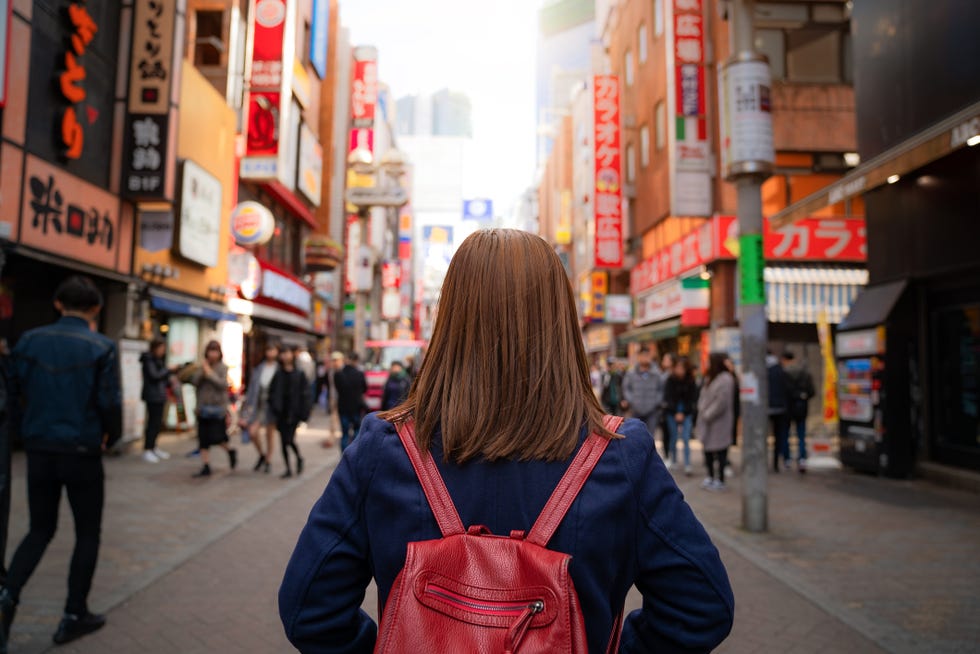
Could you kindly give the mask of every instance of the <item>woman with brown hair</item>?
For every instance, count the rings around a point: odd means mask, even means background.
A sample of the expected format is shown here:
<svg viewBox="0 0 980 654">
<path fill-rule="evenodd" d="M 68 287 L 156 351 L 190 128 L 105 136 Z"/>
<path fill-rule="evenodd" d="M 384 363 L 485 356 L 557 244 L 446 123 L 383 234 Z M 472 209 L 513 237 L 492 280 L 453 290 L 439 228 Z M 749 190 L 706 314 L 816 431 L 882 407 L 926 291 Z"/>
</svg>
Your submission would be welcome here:
<svg viewBox="0 0 980 654">
<path fill-rule="evenodd" d="M 191 382 L 196 388 L 197 412 L 197 427 L 200 455 L 203 466 L 193 477 L 206 477 L 212 475 L 209 463 L 209 447 L 220 446 L 228 452 L 230 469 L 235 469 L 237 462 L 237 451 L 228 445 L 227 422 L 229 402 L 228 389 L 228 366 L 222 362 L 223 356 L 220 344 L 213 340 L 206 343 L 204 361 L 192 377 Z"/>
<path fill-rule="evenodd" d="M 384 612 L 395 611 L 393 583 L 406 562 L 406 548 L 440 537 L 445 504 L 436 519 L 412 465 L 415 458 L 438 470 L 462 525 L 481 525 L 493 533 L 517 538 L 530 529 L 580 450 L 602 452 L 576 498 L 546 543 L 549 550 L 572 556 L 567 567 L 582 609 L 588 652 L 601 653 L 617 638 L 625 595 L 634 584 L 644 597 L 643 607 L 624 618 L 620 652 L 709 651 L 726 637 L 733 622 L 733 598 L 724 565 L 655 450 L 652 436 L 640 420 L 629 420 L 610 433 L 592 389 L 572 288 L 558 256 L 543 239 L 522 231 L 497 229 L 475 232 L 460 245 L 444 281 L 436 323 L 425 360 L 406 401 L 391 411 L 366 417 L 357 439 L 347 450 L 302 533 L 280 588 L 279 607 L 288 638 L 302 652 L 371 652 L 377 637 L 374 622 L 359 609 L 371 577 L 375 578 Z M 402 646 L 402 651 L 422 651 L 422 643 Z"/>
<path fill-rule="evenodd" d="M 716 352 L 709 355 L 709 366 L 698 402 L 698 420 L 696 428 L 696 435 L 703 445 L 708 475 L 700 485 L 707 490 L 716 491 L 725 490 L 725 469 L 727 465 L 728 449 L 731 443 L 733 425 L 735 418 L 735 379 L 726 366 L 727 355 Z"/>
</svg>

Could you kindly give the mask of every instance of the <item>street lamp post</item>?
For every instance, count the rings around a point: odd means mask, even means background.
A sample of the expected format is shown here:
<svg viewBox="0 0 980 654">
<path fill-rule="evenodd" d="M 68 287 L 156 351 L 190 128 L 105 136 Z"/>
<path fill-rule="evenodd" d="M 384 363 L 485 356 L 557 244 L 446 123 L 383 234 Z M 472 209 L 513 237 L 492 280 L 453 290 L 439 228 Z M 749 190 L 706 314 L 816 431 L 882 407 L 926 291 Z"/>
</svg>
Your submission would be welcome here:
<svg viewBox="0 0 980 654">
<path fill-rule="evenodd" d="M 765 301 L 761 184 L 771 173 L 774 160 L 771 108 L 771 78 L 766 57 L 754 51 L 754 28 L 755 0 L 734 0 L 730 5 L 730 39 L 732 55 L 722 69 L 722 165 L 726 179 L 736 184 L 739 234 L 739 320 L 742 336 L 742 384 L 743 458 L 742 525 L 749 532 L 762 532 L 768 529 L 768 510 L 766 442 L 768 431 L 768 378 L 766 362 L 768 331 Z"/>
<path fill-rule="evenodd" d="M 376 175 L 377 185 L 369 188 L 352 188 L 347 191 L 347 201 L 358 208 L 358 248 L 367 241 L 368 227 L 368 216 L 372 207 L 398 208 L 405 205 L 408 200 L 407 193 L 399 186 L 391 187 L 389 180 L 399 178 L 405 171 L 405 156 L 394 148 L 389 149 L 382 157 L 378 165 L 374 164 L 373 156 L 370 151 L 359 148 L 352 151 L 348 158 L 348 165 L 355 173 Z M 367 302 L 370 291 L 359 279 L 354 279 L 352 284 L 355 290 L 354 352 L 363 353 L 366 340 L 367 320 Z M 349 248 L 355 247 L 353 243 L 348 243 Z"/>
</svg>

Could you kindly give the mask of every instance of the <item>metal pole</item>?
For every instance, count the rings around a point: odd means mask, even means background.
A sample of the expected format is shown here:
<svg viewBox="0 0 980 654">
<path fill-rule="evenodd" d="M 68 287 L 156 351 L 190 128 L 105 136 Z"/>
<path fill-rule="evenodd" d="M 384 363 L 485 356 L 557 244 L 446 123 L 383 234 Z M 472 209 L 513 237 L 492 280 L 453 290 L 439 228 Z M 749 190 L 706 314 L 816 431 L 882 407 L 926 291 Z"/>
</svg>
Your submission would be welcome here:
<svg viewBox="0 0 980 654">
<path fill-rule="evenodd" d="M 743 434 L 742 526 L 750 532 L 762 532 L 768 529 L 767 458 L 768 412 L 768 379 L 766 362 L 768 331 L 763 281 L 761 184 L 767 175 L 761 172 L 756 174 L 747 171 L 736 179 L 737 191 L 737 215 L 740 237 L 739 270 L 740 297 L 741 301 L 739 319 L 742 335 L 743 375 L 742 386 L 750 392 L 743 395 L 742 410 Z M 731 4 L 730 35 L 733 59 L 752 54 L 754 50 L 753 20 L 755 0 L 736 0 Z"/>
<path fill-rule="evenodd" d="M 360 280 L 355 278 L 354 283 L 356 288 L 355 297 L 354 340 L 354 352 L 363 357 L 366 338 L 367 322 L 366 313 L 368 292 L 360 288 Z M 360 230 L 360 241 L 357 245 L 358 249 L 366 240 L 368 226 L 367 215 L 370 208 L 364 207 L 358 209 L 358 221 Z M 359 266 L 355 266 L 355 277 L 358 273 Z"/>
</svg>

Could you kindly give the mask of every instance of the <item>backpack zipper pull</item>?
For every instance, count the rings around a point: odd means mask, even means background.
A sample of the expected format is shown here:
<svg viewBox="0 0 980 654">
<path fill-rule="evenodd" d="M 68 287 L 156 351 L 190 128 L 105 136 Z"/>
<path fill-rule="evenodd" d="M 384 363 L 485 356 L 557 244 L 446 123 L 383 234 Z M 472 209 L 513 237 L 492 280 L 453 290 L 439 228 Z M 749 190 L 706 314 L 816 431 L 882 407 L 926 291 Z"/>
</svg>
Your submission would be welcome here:
<svg viewBox="0 0 980 654">
<path fill-rule="evenodd" d="M 535 600 L 527 605 L 527 606 L 508 631 L 505 643 L 505 649 L 504 654 L 515 654 L 529 627 L 534 616 L 544 610 L 544 602 L 540 600 Z"/>
</svg>

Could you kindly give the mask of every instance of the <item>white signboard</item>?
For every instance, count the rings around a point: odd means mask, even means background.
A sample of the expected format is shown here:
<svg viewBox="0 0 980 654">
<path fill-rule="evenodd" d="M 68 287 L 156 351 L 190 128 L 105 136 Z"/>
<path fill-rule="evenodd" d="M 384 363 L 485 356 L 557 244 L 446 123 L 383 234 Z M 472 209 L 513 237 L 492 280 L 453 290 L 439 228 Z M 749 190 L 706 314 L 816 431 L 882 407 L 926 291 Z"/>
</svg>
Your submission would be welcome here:
<svg viewBox="0 0 980 654">
<path fill-rule="evenodd" d="M 199 264 L 210 267 L 218 265 L 222 203 L 222 187 L 220 181 L 201 167 L 187 159 L 183 164 L 180 195 L 179 250 L 180 255 Z"/>
<path fill-rule="evenodd" d="M 299 155 L 299 164 L 297 182 L 297 189 L 315 206 L 319 206 L 321 202 L 321 186 L 323 155 L 322 147 L 317 141 L 316 137 L 306 124 L 303 124 L 300 130 Z"/>
<path fill-rule="evenodd" d="M 680 280 L 672 280 L 637 296 L 635 324 L 638 326 L 681 315 L 683 306 Z"/>
<path fill-rule="evenodd" d="M 771 104 L 771 78 L 768 63 L 761 61 L 733 61 L 724 67 L 719 78 L 720 94 L 722 99 L 721 142 L 722 169 L 727 179 L 736 173 L 740 165 L 751 164 L 771 166 L 775 161 Z"/>
<path fill-rule="evenodd" d="M 628 295 L 607 295 L 605 299 L 606 311 L 605 319 L 607 323 L 629 323 L 632 319 L 632 298 Z"/>
<path fill-rule="evenodd" d="M 312 293 L 307 287 L 296 281 L 269 269 L 264 269 L 262 275 L 262 280 L 260 296 L 278 301 L 307 313 L 311 310 Z"/>
</svg>

